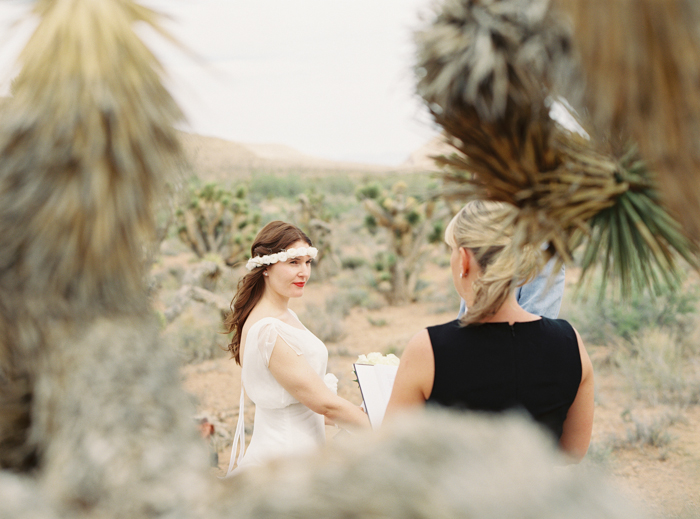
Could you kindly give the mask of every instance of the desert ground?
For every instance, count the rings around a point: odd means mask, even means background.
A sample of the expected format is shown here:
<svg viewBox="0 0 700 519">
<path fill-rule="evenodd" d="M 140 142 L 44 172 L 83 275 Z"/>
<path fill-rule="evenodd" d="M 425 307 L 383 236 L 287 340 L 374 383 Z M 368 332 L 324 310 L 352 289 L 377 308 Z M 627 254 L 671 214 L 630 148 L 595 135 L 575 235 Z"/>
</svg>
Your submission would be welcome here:
<svg viewBox="0 0 700 519">
<path fill-rule="evenodd" d="M 660 299 L 641 298 L 629 303 L 625 314 L 617 303 L 582 297 L 576 290 L 579 272 L 574 264 L 567 269 L 567 286 L 560 317 L 570 320 L 583 336 L 596 371 L 596 405 L 592 444 L 584 462 L 607 474 L 617 488 L 648 511 L 652 517 L 682 519 L 700 516 L 700 320 L 696 312 L 700 284 L 692 273 L 679 296 L 667 295 Z M 367 166 L 328 164 L 275 147 L 250 147 L 191 135 L 187 144 L 200 179 L 224 183 L 232 188 L 245 184 L 250 190 L 250 202 L 263 213 L 263 219 L 281 218 L 293 221 L 299 216 L 295 192 L 280 197 L 280 185 L 299 190 L 306 180 L 316 188 L 330 187 L 325 199 L 333 213 L 326 218 L 333 230 L 332 240 L 335 266 L 308 284 L 303 297 L 290 303 L 306 326 L 323 338 L 329 350 L 328 371 L 339 377 L 339 394 L 359 405 L 362 401 L 351 367 L 358 355 L 375 351 L 399 355 L 412 335 L 424 327 L 454 319 L 459 304 L 447 270 L 448 254 L 443 244 L 425 245 L 430 249 L 421 272 L 416 300 L 402 305 L 390 305 L 373 279 L 372 253 L 387 245 L 386 234 L 369 232 L 363 224 L 364 212 L 352 193 L 338 192 L 377 178 L 389 187 L 397 178 L 416 191 L 432 189 L 433 177 L 430 172 L 416 178 L 410 171 L 423 160 L 418 153 L 403 170 L 388 171 Z M 241 266 L 227 267 L 216 253 L 203 258 L 196 256 L 172 231 L 162 244 L 152 270 L 153 307 L 163 320 L 163 337 L 183 356 L 182 379 L 198 410 L 192 421 L 206 417 L 216 428 L 210 443 L 219 460 L 212 474 L 222 475 L 229 463 L 232 435 L 238 415 L 240 369 L 224 350 L 228 338 L 222 332 L 222 313 L 230 301 L 238 278 L 246 271 Z M 216 266 L 217 274 L 206 288 L 211 298 L 180 301 L 184 277 L 204 261 Z M 246 399 L 245 417 L 247 437 L 251 434 L 255 406 Z M 175 317 L 161 317 L 179 304 Z M 331 443 L 336 430 L 328 427 L 327 436 Z M 350 182 L 339 187 L 329 180 Z M 262 185 L 258 176 L 273 179 Z"/>
</svg>

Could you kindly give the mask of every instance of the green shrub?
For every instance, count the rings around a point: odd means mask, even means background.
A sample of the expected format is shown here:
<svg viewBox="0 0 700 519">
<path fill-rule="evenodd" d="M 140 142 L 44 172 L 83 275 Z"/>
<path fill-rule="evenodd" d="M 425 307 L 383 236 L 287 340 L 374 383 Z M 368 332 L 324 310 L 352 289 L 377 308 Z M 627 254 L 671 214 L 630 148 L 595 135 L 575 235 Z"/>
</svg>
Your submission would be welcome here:
<svg viewBox="0 0 700 519">
<path fill-rule="evenodd" d="M 693 347 L 686 341 L 679 340 L 678 336 L 663 330 L 648 330 L 629 341 L 621 340 L 615 345 L 611 356 L 615 364 L 628 383 L 636 398 L 645 401 L 651 405 L 666 404 L 688 405 L 700 403 L 700 361 Z"/>
<path fill-rule="evenodd" d="M 295 199 L 302 193 L 315 190 L 326 195 L 347 195 L 353 193 L 355 186 L 352 180 L 345 175 L 339 174 L 326 175 L 314 177 L 303 171 L 282 173 L 276 174 L 257 171 L 251 176 L 249 190 L 251 195 L 256 201 L 278 198 Z"/>
<path fill-rule="evenodd" d="M 700 297 L 697 283 L 688 282 L 674 290 L 667 288 L 655 296 L 648 291 L 634 293 L 628 301 L 621 301 L 610 292 L 603 298 L 578 296 L 566 293 L 562 313 L 580 333 L 585 342 L 602 345 L 609 344 L 620 338 L 629 340 L 649 329 L 659 328 L 681 336 L 686 335 L 693 326 L 693 320 Z M 586 293 L 597 294 L 600 286 L 600 278 L 596 277 Z"/>
<path fill-rule="evenodd" d="M 382 318 L 374 319 L 373 318 L 368 316 L 367 319 L 370 324 L 371 325 L 375 327 L 382 327 L 387 325 L 388 324 L 386 319 Z"/>
<path fill-rule="evenodd" d="M 648 422 L 634 420 L 634 427 L 627 430 L 627 444 L 634 446 L 651 446 L 659 448 L 668 446 L 671 442 L 673 438 L 668 429 L 673 422 L 666 417 L 658 417 Z"/>
<path fill-rule="evenodd" d="M 355 270 L 367 264 L 367 262 L 364 258 L 356 256 L 348 256 L 350 257 L 345 257 L 341 259 L 341 267 L 344 269 Z"/>
<path fill-rule="evenodd" d="M 301 320 L 309 330 L 321 340 L 325 342 L 333 343 L 338 341 L 346 336 L 343 323 L 343 315 L 335 311 L 329 311 L 316 305 L 308 304 L 304 312 L 301 317 Z"/>
<path fill-rule="evenodd" d="M 278 175 L 261 173 L 263 174 L 254 174 L 251 179 L 249 188 L 251 197 L 258 200 L 277 198 L 296 198 L 307 189 L 307 182 L 301 179 L 299 175 L 295 174 Z"/>
<path fill-rule="evenodd" d="M 184 363 L 197 363 L 214 358 L 224 356 L 224 349 L 229 339 L 224 335 L 220 333 L 223 329 L 223 324 L 219 313 L 202 304 L 191 303 L 177 319 L 165 327 L 162 333 L 163 341 L 174 348 Z"/>
<path fill-rule="evenodd" d="M 364 288 L 355 286 L 344 288 L 332 296 L 326 299 L 326 309 L 330 312 L 335 312 L 347 317 L 352 308 L 359 307 L 369 309 L 376 309 L 376 303 L 371 292 Z"/>
</svg>

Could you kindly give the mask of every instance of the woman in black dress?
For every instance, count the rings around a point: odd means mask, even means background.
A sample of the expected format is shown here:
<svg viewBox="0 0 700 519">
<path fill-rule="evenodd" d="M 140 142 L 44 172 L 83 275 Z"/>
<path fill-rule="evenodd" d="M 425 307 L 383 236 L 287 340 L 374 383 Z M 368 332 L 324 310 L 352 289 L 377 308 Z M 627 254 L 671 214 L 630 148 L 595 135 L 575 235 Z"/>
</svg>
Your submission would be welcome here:
<svg viewBox="0 0 700 519">
<path fill-rule="evenodd" d="M 512 409 L 525 410 L 538 422 L 552 432 L 562 450 L 576 463 L 586 455 L 592 431 L 594 386 L 592 365 L 578 332 L 565 320 L 546 318 L 526 312 L 517 303 L 513 290 L 535 276 L 541 267 L 541 253 L 535 246 L 515 250 L 512 244 L 512 207 L 494 202 L 474 201 L 469 203 L 455 216 L 446 229 L 445 240 L 452 249 L 450 265 L 455 289 L 467 303 L 468 311 L 461 319 L 422 330 L 411 339 L 403 352 L 386 416 L 427 402 L 468 410 L 497 412 Z"/>
</svg>

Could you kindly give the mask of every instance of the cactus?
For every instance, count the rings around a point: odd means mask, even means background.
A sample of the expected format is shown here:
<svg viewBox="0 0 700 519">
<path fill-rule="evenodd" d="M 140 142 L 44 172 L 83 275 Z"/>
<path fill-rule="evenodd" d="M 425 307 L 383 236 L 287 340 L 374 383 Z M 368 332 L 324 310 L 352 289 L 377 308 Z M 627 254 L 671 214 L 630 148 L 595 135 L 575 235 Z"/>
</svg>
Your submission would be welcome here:
<svg viewBox="0 0 700 519">
<path fill-rule="evenodd" d="M 365 220 L 365 225 L 373 234 L 381 227 L 387 229 L 389 238 L 388 249 L 377 254 L 375 265 L 377 287 L 391 305 L 405 304 L 416 299 L 418 278 L 425 262 L 428 251 L 426 246 L 430 235 L 434 234 L 435 218 L 435 202 L 421 202 L 406 193 L 407 189 L 405 183 L 399 182 L 393 186 L 391 193 L 384 191 L 375 184 L 369 184 L 361 187 L 356 194 L 368 214 Z"/>
<path fill-rule="evenodd" d="M 247 193 L 245 187 L 239 187 L 234 193 L 214 183 L 209 183 L 201 187 L 190 186 L 190 202 L 176 211 L 179 238 L 185 243 L 201 258 L 210 253 L 216 253 L 223 257 L 227 265 L 232 266 L 245 259 L 260 222 L 260 214 L 252 212 L 247 201 Z"/>
<path fill-rule="evenodd" d="M 307 234 L 314 245 L 319 250 L 314 262 L 316 264 L 315 275 L 318 279 L 322 280 L 328 277 L 332 268 L 338 266 L 339 262 L 332 249 L 331 238 L 332 229 L 330 223 L 331 216 L 325 201 L 325 194 L 312 190 L 299 196 L 300 210 L 298 222 L 299 227 Z"/>
</svg>

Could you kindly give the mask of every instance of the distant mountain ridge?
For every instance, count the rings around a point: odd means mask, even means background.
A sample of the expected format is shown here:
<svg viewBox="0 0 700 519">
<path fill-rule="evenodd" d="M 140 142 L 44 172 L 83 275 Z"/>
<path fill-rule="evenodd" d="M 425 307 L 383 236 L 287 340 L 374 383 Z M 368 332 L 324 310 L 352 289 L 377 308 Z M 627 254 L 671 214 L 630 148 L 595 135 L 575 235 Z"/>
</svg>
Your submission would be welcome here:
<svg viewBox="0 0 700 519">
<path fill-rule="evenodd" d="M 428 142 L 410 154 L 409 158 L 405 162 L 401 164 L 400 168 L 404 169 L 424 171 L 439 171 L 439 168 L 432 157 L 443 155 L 449 155 L 456 150 L 446 143 L 443 135 L 437 135 Z"/>
<path fill-rule="evenodd" d="M 311 173 L 323 175 L 324 172 L 333 173 L 361 174 L 374 173 L 380 174 L 398 170 L 399 168 L 381 165 L 334 161 L 307 155 L 286 145 L 276 144 L 254 144 L 229 141 L 219 138 L 181 132 L 182 142 L 186 155 L 194 174 L 206 181 L 226 181 L 249 178 L 255 171 L 275 174 L 294 173 Z"/>
</svg>

